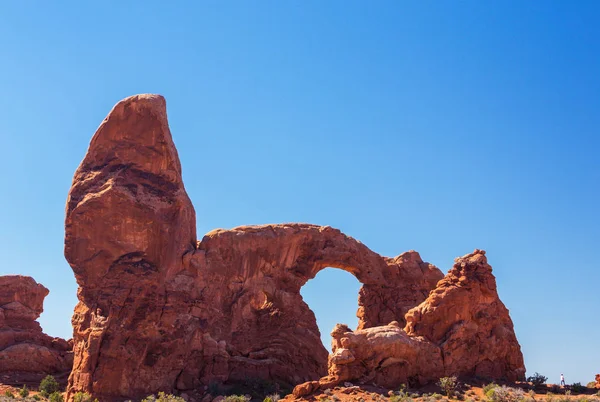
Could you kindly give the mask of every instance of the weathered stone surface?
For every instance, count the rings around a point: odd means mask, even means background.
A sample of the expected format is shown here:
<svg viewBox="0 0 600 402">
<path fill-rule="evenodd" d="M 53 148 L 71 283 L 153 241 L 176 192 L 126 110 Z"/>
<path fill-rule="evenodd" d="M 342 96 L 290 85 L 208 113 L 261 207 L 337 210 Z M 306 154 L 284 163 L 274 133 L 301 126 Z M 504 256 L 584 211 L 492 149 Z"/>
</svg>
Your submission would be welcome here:
<svg viewBox="0 0 600 402">
<path fill-rule="evenodd" d="M 596 386 L 595 384 L 596 389 L 600 389 L 600 374 L 596 374 L 595 376 Z"/>
<path fill-rule="evenodd" d="M 495 278 L 483 250 L 475 250 L 474 252 L 456 259 L 453 267 L 424 302 L 407 313 L 406 332 L 412 336 L 422 336 L 441 348 L 446 373 L 467 376 L 478 376 L 492 378 L 505 378 L 509 380 L 524 380 L 525 372 L 523 358 L 508 311 L 498 296 Z"/>
<path fill-rule="evenodd" d="M 407 323 L 404 330 L 398 322 L 353 332 L 345 326 L 338 324 L 331 334 L 333 338 L 332 353 L 329 358 L 329 374 L 320 380 L 320 388 L 332 387 L 346 381 L 355 381 L 393 388 L 405 383 L 415 387 L 436 380 L 442 376 L 479 377 L 510 380 L 523 380 L 525 376 L 524 362 L 508 311 L 500 300 L 496 290 L 496 282 L 483 250 L 475 250 L 475 252 L 456 259 L 453 267 L 446 276 L 420 305 L 408 311 L 406 318 Z M 306 395 L 307 386 L 297 386 L 293 393 L 298 396 Z"/>
<path fill-rule="evenodd" d="M 35 374 L 41 375 L 66 373 L 71 370 L 73 358 L 70 342 L 57 338 L 53 338 L 43 333 L 39 324 L 36 320 L 43 311 L 43 301 L 49 292 L 45 287 L 37 283 L 30 277 L 15 275 L 0 276 L 0 373 L 12 373 L 16 372 L 31 373 L 27 378 L 34 378 Z"/>
<path fill-rule="evenodd" d="M 291 385 L 318 379 L 327 373 L 327 353 L 321 342 L 314 315 L 300 295 L 300 288 L 326 266 L 339 268 L 354 274 L 363 285 L 359 297 L 359 329 L 364 330 L 397 322 L 394 328 L 404 326 L 406 313 L 426 299 L 443 275 L 436 267 L 422 261 L 418 253 L 411 251 L 394 258 L 382 257 L 358 241 L 330 227 L 305 224 L 287 224 L 239 227 L 231 230 L 215 229 L 196 242 L 194 209 L 185 192 L 177 153 L 168 128 L 164 98 L 156 95 L 138 95 L 119 102 L 97 130 L 86 155 L 75 175 L 67 203 L 65 255 L 74 270 L 79 287 L 79 303 L 73 315 L 75 364 L 69 383 L 70 396 L 77 391 L 89 392 L 103 400 L 141 397 L 157 391 L 183 391 L 202 388 L 212 382 L 232 383 L 261 379 Z M 409 345 L 421 341 L 395 334 Z M 399 353 L 409 353 L 409 346 L 397 346 Z M 370 341 L 372 335 L 355 335 L 356 339 L 366 339 Z"/>
<path fill-rule="evenodd" d="M 110 395 L 140 395 L 150 390 L 171 389 L 188 357 L 187 345 L 193 346 L 202 342 L 194 327 L 187 322 L 193 318 L 188 313 L 193 296 L 174 288 L 171 292 L 167 292 L 167 283 L 192 282 L 184 271 L 181 256 L 195 248 L 195 212 L 183 186 L 179 161 L 167 123 L 165 101 L 161 96 L 139 95 L 119 102 L 100 126 L 92 139 L 88 152 L 75 174 L 67 203 L 65 254 L 75 274 L 79 287 L 78 295 L 79 301 L 73 316 L 75 361 L 70 383 L 73 389 Z"/>
<path fill-rule="evenodd" d="M 329 375 L 320 382 L 335 385 L 348 381 L 357 381 L 361 383 L 374 383 L 381 387 L 396 388 L 401 384 L 422 385 L 433 379 L 439 379 L 443 373 L 443 363 L 439 347 L 421 337 L 412 337 L 407 335 L 398 322 L 394 321 L 388 325 L 359 330 L 352 332 L 348 327 L 338 324 L 331 334 L 333 338 L 332 346 L 332 353 L 329 358 Z"/>
</svg>

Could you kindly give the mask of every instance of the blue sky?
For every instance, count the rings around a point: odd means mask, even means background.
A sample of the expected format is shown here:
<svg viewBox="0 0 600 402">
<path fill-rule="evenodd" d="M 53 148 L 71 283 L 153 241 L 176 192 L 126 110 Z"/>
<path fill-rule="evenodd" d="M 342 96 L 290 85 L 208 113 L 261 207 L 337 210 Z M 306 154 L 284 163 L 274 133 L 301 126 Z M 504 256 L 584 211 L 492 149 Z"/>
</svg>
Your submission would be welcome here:
<svg viewBox="0 0 600 402">
<path fill-rule="evenodd" d="M 256 2 L 178 2 L 173 6 L 164 1 L 96 2 L 5 2 L 0 5 L 0 142 L 2 146 L 0 208 L 0 272 L 30 275 L 50 289 L 40 321 L 48 334 L 71 337 L 70 317 L 76 301 L 76 283 L 63 254 L 64 206 L 71 179 L 97 126 L 117 100 L 136 93 L 161 93 L 167 98 L 171 128 L 183 164 L 185 185 L 196 207 L 199 235 L 218 227 L 297 221 L 335 226 L 387 257 L 413 248 L 446 272 L 456 257 L 481 247 L 486 250 L 498 281 L 500 296 L 510 310 L 529 374 L 539 371 L 556 383 L 563 371 L 568 382 L 589 382 L 600 369 L 600 333 L 598 280 L 600 243 L 600 3 L 593 1 L 404 2 L 312 1 L 264 1 Z M 327 345 L 329 332 L 336 322 L 355 323 L 358 283 L 350 274 L 330 268 L 304 287 L 303 295 L 316 314 Z"/>
</svg>

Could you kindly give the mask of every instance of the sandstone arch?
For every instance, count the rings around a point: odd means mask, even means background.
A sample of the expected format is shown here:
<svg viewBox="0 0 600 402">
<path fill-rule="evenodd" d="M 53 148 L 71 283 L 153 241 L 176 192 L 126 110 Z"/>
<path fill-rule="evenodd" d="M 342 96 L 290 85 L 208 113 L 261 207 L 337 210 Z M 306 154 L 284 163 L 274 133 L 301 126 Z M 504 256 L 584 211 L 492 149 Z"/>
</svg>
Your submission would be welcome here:
<svg viewBox="0 0 600 402">
<path fill-rule="evenodd" d="M 404 327 L 407 312 L 426 300 L 443 275 L 436 267 L 422 261 L 418 253 L 411 251 L 392 258 L 382 257 L 358 241 L 330 227 L 296 223 L 240 227 L 229 230 L 214 230 L 196 242 L 195 212 L 183 185 L 179 160 L 168 126 L 164 99 L 156 95 L 138 95 L 119 102 L 102 123 L 91 141 L 87 154 L 75 174 L 66 209 L 65 255 L 77 277 L 79 302 L 73 314 L 75 363 L 69 382 L 69 392 L 84 391 L 104 400 L 139 397 L 158 391 L 193 390 L 213 382 L 241 381 L 250 376 L 291 384 L 317 379 L 326 373 L 327 354 L 321 343 L 314 315 L 300 297 L 300 287 L 326 267 L 335 267 L 353 273 L 363 285 L 359 295 L 359 330 L 395 323 Z"/>
</svg>

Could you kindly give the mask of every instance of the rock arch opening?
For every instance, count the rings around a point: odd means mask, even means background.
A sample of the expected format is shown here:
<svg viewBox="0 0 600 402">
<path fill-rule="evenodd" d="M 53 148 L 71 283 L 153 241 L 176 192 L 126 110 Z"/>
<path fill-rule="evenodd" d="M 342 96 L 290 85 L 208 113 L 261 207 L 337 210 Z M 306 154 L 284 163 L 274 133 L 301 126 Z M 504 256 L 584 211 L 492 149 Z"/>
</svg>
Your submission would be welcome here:
<svg viewBox="0 0 600 402">
<path fill-rule="evenodd" d="M 358 319 L 357 315 L 359 290 L 362 285 L 355 276 L 344 270 L 332 267 L 327 267 L 319 272 L 314 278 L 310 280 L 302 287 L 300 292 L 304 300 L 315 315 L 317 323 L 321 336 L 321 341 L 328 352 L 331 352 L 331 338 L 330 333 L 336 324 L 343 323 L 352 328 L 358 328 Z"/>
</svg>

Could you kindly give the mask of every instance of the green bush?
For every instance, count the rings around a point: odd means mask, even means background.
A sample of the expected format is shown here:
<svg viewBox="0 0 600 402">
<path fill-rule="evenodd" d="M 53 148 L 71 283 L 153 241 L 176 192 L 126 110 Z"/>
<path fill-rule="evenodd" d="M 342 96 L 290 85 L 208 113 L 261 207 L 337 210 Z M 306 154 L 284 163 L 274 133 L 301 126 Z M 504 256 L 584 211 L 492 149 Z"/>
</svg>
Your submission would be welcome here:
<svg viewBox="0 0 600 402">
<path fill-rule="evenodd" d="M 41 382 L 39 388 L 40 393 L 43 397 L 48 398 L 52 394 L 59 391 L 60 387 L 58 383 L 54 377 L 50 375 L 47 375 Z"/>
<path fill-rule="evenodd" d="M 267 395 L 263 401 L 264 402 L 278 402 L 281 398 L 279 394 L 269 394 L 271 395 Z"/>
<path fill-rule="evenodd" d="M 182 398 L 171 394 L 167 394 L 164 392 L 159 392 L 158 395 L 159 396 L 151 395 L 143 399 L 142 402 L 184 402 L 186 401 Z"/>
<path fill-rule="evenodd" d="M 444 377 L 440 378 L 437 384 L 446 394 L 448 397 L 452 397 L 454 394 L 458 385 L 456 376 L 451 376 L 453 377 Z"/>
<path fill-rule="evenodd" d="M 12 390 L 7 389 L 5 392 L 5 396 L 8 398 L 14 399 L 14 394 L 10 391 Z"/>
<path fill-rule="evenodd" d="M 545 376 L 537 372 L 532 376 L 528 377 L 527 378 L 527 382 L 531 382 L 534 386 L 539 386 L 545 384 L 548 378 Z"/>
<path fill-rule="evenodd" d="M 93 399 L 88 393 L 81 392 L 77 392 L 73 397 L 73 402 L 98 402 L 97 399 Z"/>
<path fill-rule="evenodd" d="M 224 401 L 227 402 L 246 402 L 250 401 L 250 398 L 249 398 L 244 395 L 230 395 L 226 397 L 225 397 Z"/>
<path fill-rule="evenodd" d="M 63 394 L 58 391 L 55 391 L 49 395 L 48 400 L 51 402 L 64 402 L 64 399 L 62 395 Z"/>
<path fill-rule="evenodd" d="M 578 394 L 583 393 L 587 391 L 587 387 L 585 387 L 579 382 L 578 382 L 571 385 L 571 389 L 574 393 Z"/>
<path fill-rule="evenodd" d="M 441 394 L 437 393 L 433 393 L 432 396 L 434 399 L 438 400 L 438 401 L 442 399 L 444 397 Z"/>
<path fill-rule="evenodd" d="M 36 401 L 40 401 L 42 399 L 39 395 L 35 394 L 37 395 L 33 395 L 33 399 Z"/>
<path fill-rule="evenodd" d="M 390 402 L 413 402 L 413 399 L 408 396 L 407 394 L 403 393 L 400 394 L 391 396 L 389 399 Z"/>
<path fill-rule="evenodd" d="M 19 395 L 23 398 L 27 398 L 29 395 L 29 391 L 26 385 L 22 385 L 24 386 L 19 390 Z"/>
</svg>

